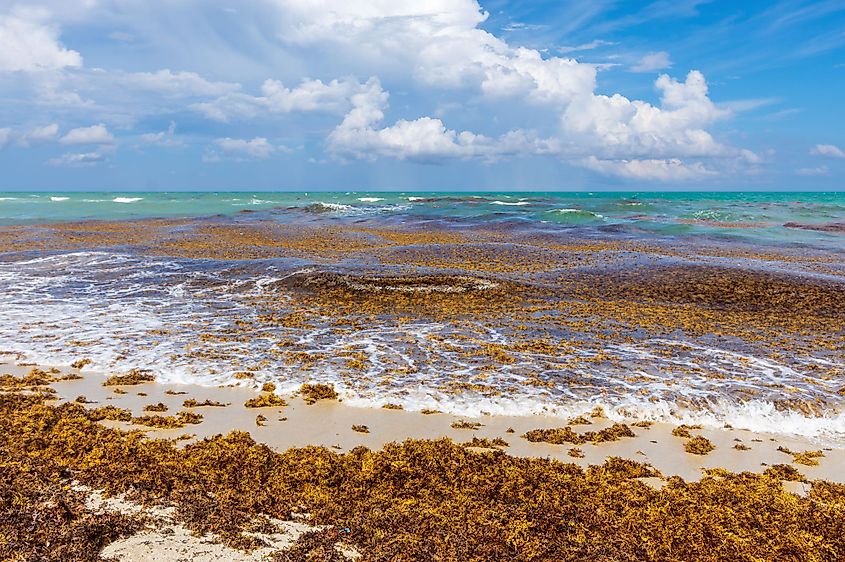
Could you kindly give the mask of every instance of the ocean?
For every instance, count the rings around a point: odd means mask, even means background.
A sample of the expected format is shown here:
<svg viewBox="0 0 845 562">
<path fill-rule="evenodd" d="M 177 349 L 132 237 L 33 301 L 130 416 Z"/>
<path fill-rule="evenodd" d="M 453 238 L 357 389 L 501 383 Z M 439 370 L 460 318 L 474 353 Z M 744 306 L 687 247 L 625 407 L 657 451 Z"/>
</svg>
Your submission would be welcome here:
<svg viewBox="0 0 845 562">
<path fill-rule="evenodd" d="M 0 193 L 0 351 L 44 365 L 64 365 L 85 357 L 94 371 L 151 370 L 161 381 L 215 385 L 276 383 L 280 392 L 293 392 L 304 382 L 332 383 L 349 405 L 376 407 L 393 404 L 412 410 L 430 409 L 462 415 L 543 415 L 567 418 L 601 407 L 611 417 L 735 427 L 840 441 L 845 434 L 845 210 L 844 193 L 264 193 L 55 193 Z"/>
</svg>

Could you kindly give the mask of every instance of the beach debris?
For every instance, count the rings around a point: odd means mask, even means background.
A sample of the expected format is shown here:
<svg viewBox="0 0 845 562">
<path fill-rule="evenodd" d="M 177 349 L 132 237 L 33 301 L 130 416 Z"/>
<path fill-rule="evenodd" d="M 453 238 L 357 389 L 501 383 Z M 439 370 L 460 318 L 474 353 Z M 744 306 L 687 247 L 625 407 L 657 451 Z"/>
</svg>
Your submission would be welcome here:
<svg viewBox="0 0 845 562">
<path fill-rule="evenodd" d="M 818 459 L 825 457 L 824 453 L 819 450 L 815 451 L 805 451 L 796 453 L 792 453 L 794 463 L 809 466 L 815 466 L 819 465 Z"/>
<path fill-rule="evenodd" d="M 127 409 L 122 409 L 111 405 L 105 406 L 89 410 L 87 414 L 88 418 L 94 421 L 109 420 L 113 421 L 130 422 L 132 418 L 132 412 Z"/>
<path fill-rule="evenodd" d="M 567 451 L 568 456 L 575 458 L 584 458 L 584 453 L 582 449 L 575 447 L 571 448 Z"/>
<path fill-rule="evenodd" d="M 176 391 L 172 389 L 169 389 L 165 391 L 166 396 L 167 395 L 174 396 L 184 395 L 189 394 L 185 391 Z"/>
<path fill-rule="evenodd" d="M 74 402 L 81 404 L 88 404 L 95 403 L 95 401 L 90 401 L 87 397 L 83 395 L 78 395 L 74 400 Z"/>
<path fill-rule="evenodd" d="M 578 445 L 589 443 L 595 444 L 606 442 L 616 441 L 624 437 L 636 437 L 636 434 L 625 424 L 615 422 L 612 426 L 598 431 L 589 431 L 582 434 L 575 433 L 569 425 L 563 428 L 537 429 L 528 431 L 522 437 L 531 442 L 544 442 L 554 444 L 563 444 L 568 443 Z"/>
<path fill-rule="evenodd" d="M 203 419 L 202 415 L 190 412 L 181 411 L 174 416 L 164 416 L 150 415 L 134 417 L 131 418 L 131 424 L 140 425 L 157 429 L 173 429 L 180 428 L 190 424 L 197 424 L 201 423 Z"/>
<path fill-rule="evenodd" d="M 103 386 L 133 386 L 147 383 L 154 382 L 155 378 L 153 374 L 147 371 L 143 371 L 138 369 L 132 369 L 129 373 L 122 375 L 114 375 L 110 376 L 103 382 Z"/>
<path fill-rule="evenodd" d="M 684 450 L 688 453 L 699 455 L 706 455 L 715 449 L 715 445 L 711 441 L 704 437 L 700 436 L 695 436 L 684 443 Z"/>
<path fill-rule="evenodd" d="M 751 449 L 752 448 L 742 443 L 736 443 L 733 447 L 734 449 L 742 451 L 746 451 Z"/>
<path fill-rule="evenodd" d="M 684 438 L 692 438 L 691 430 L 695 430 L 702 429 L 702 425 L 688 425 L 684 424 L 677 427 L 673 428 L 672 435 L 677 437 Z"/>
<path fill-rule="evenodd" d="M 424 415 L 430 415 L 443 413 L 438 410 L 430 409 L 423 409 L 419 412 Z"/>
<path fill-rule="evenodd" d="M 270 382 L 267 382 L 262 385 L 261 390 L 263 392 L 273 393 L 275 392 L 277 387 L 274 383 Z"/>
<path fill-rule="evenodd" d="M 265 426 L 267 421 L 267 419 L 264 415 L 260 414 L 258 414 L 255 420 L 256 426 L 261 427 Z"/>
<path fill-rule="evenodd" d="M 593 422 L 589 419 L 583 416 L 577 416 L 577 417 L 569 419 L 567 423 L 569 425 L 591 425 Z"/>
<path fill-rule="evenodd" d="M 286 401 L 282 397 L 275 394 L 265 394 L 248 400 L 243 404 L 247 408 L 259 408 L 284 407 L 288 405 Z"/>
<path fill-rule="evenodd" d="M 352 425 L 351 428 L 354 431 L 360 433 L 370 433 L 368 426 L 364 425 Z"/>
<path fill-rule="evenodd" d="M 474 422 L 463 420 L 458 420 L 451 423 L 451 427 L 454 429 L 469 430 L 476 430 L 485 425 L 479 422 Z"/>
<path fill-rule="evenodd" d="M 93 361 L 89 358 L 85 358 L 73 362 L 72 364 L 71 362 L 71 367 L 75 369 L 81 369 L 88 365 L 93 364 Z"/>
<path fill-rule="evenodd" d="M 160 401 L 159 403 L 146 405 L 142 411 L 149 412 L 164 412 L 168 411 L 168 406 Z"/>
<path fill-rule="evenodd" d="M 337 400 L 338 396 L 333 385 L 320 383 L 312 384 L 306 383 L 300 386 L 299 392 L 306 404 L 312 405 L 321 400 Z"/>
<path fill-rule="evenodd" d="M 208 407 L 225 407 L 229 405 L 215 400 L 207 399 L 201 402 L 194 399 L 187 399 L 183 401 L 183 407 L 187 408 Z"/>
<path fill-rule="evenodd" d="M 395 410 L 404 410 L 404 408 L 402 405 L 393 403 L 387 403 L 382 406 L 382 409 Z"/>
<path fill-rule="evenodd" d="M 473 448 L 494 449 L 505 447 L 509 447 L 509 443 L 500 437 L 497 437 L 493 439 L 474 437 L 470 441 L 461 443 L 461 446 Z"/>
</svg>

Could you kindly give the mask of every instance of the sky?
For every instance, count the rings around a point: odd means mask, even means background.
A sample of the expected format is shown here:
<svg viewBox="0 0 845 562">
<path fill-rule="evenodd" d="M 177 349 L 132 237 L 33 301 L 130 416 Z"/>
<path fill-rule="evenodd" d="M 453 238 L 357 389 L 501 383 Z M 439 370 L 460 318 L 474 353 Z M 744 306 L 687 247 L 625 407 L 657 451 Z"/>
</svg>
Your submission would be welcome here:
<svg viewBox="0 0 845 562">
<path fill-rule="evenodd" d="M 632 190 L 842 190 L 845 184 L 845 2 L 838 0 L 653 1 L 365 0 L 0 0 L 0 190 Z"/>
</svg>

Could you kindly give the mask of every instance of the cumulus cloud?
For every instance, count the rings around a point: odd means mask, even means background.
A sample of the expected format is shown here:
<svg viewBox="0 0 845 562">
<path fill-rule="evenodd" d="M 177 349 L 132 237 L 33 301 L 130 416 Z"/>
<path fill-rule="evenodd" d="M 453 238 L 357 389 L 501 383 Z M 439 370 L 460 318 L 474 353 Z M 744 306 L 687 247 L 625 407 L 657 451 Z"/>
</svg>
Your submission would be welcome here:
<svg viewBox="0 0 845 562">
<path fill-rule="evenodd" d="M 27 147 L 34 144 L 52 141 L 58 137 L 59 129 L 58 124 L 54 123 L 41 127 L 37 127 L 25 133 L 21 134 L 17 141 L 20 146 Z"/>
<path fill-rule="evenodd" d="M 78 67 L 82 65 L 82 57 L 78 52 L 65 48 L 59 41 L 59 31 L 57 27 L 43 22 L 45 14 L 42 10 L 16 8 L 9 13 L 0 15 L 0 71 L 11 72 L 19 71 L 28 72 L 56 70 L 71 67 Z"/>
<path fill-rule="evenodd" d="M 334 153 L 357 158 L 374 159 L 381 156 L 425 162 L 451 158 L 479 158 L 495 160 L 504 155 L 526 153 L 550 153 L 556 150 L 553 142 L 536 139 L 533 135 L 522 131 L 512 131 L 496 139 L 466 131 L 458 132 L 447 128 L 439 118 L 421 117 L 414 120 L 399 120 L 394 125 L 380 128 L 389 97 L 377 79 L 371 78 L 361 92 L 352 96 L 352 108 L 343 121 L 329 136 L 329 146 Z"/>
<path fill-rule="evenodd" d="M 646 54 L 640 60 L 637 64 L 631 67 L 631 71 L 636 72 L 651 72 L 672 67 L 672 62 L 668 53 L 664 51 L 659 51 Z"/>
<path fill-rule="evenodd" d="M 214 147 L 209 149 L 204 155 L 203 160 L 207 162 L 215 162 L 227 159 L 238 161 L 267 159 L 277 152 L 285 152 L 290 150 L 283 146 L 275 146 L 268 141 L 269 140 L 260 136 L 250 140 L 229 138 L 215 139 Z"/>
<path fill-rule="evenodd" d="M 59 167 L 88 167 L 93 166 L 105 160 L 105 156 L 98 152 L 91 152 L 87 153 L 67 153 L 57 158 L 52 159 L 48 161 L 48 165 Z"/>
<path fill-rule="evenodd" d="M 493 161 L 508 157 L 543 154 L 616 177 L 675 180 L 710 177 L 718 170 L 737 170 L 740 165 L 750 168 L 761 162 L 752 152 L 724 144 L 713 135 L 713 124 L 732 115 L 731 109 L 712 102 L 704 75 L 694 70 L 681 80 L 662 74 L 655 83 L 661 102 L 654 104 L 617 94 L 597 94 L 596 79 L 600 65 L 583 63 L 564 55 L 609 44 L 603 40 L 556 50 L 560 56 L 510 44 L 482 28 L 487 15 L 476 0 L 347 0 L 243 2 L 238 7 L 239 18 L 229 18 L 229 26 L 244 21 L 261 22 L 260 33 L 239 34 L 236 43 L 191 30 L 164 38 L 163 13 L 200 18 L 219 3 L 185 3 L 178 10 L 161 0 L 141 4 L 104 0 L 48 0 L 55 18 L 78 22 L 96 16 L 141 43 L 174 56 L 159 67 L 184 67 L 183 61 L 204 65 L 215 78 L 228 69 L 246 84 L 281 72 L 286 80 L 267 80 L 253 93 L 234 81 L 211 80 L 199 71 L 156 70 L 144 73 L 80 68 L 82 57 L 58 44 L 58 28 L 31 17 L 68 59 L 51 67 L 64 69 L 47 89 L 55 103 L 73 104 L 88 120 L 127 129 L 145 117 L 175 116 L 186 109 L 223 123 L 252 119 L 285 126 L 306 121 L 292 119 L 280 124 L 289 114 L 318 112 L 337 116 L 341 124 L 319 121 L 328 151 L 343 158 L 391 158 L 427 162 L 453 158 Z M 262 136 L 242 132 L 252 124 L 239 123 L 239 138 L 218 138 L 205 154 L 206 161 L 267 159 L 280 150 Z M 469 116 L 460 127 L 450 126 L 445 116 L 418 109 L 432 99 L 439 105 L 470 103 L 497 116 L 480 125 Z M 64 144 L 98 144 L 115 142 L 104 124 L 74 130 L 60 139 Z M 636 72 L 651 72 L 672 66 L 668 52 L 650 52 L 631 68 Z M 138 135 L 141 142 L 155 145 L 175 142 L 171 130 Z M 388 94 L 382 83 L 402 99 L 386 120 Z M 303 135 L 314 134 L 313 121 L 299 127 Z M 202 47 L 205 57 L 188 57 Z M 306 69 L 314 78 L 303 78 L 301 69 Z"/>
<path fill-rule="evenodd" d="M 104 144 L 112 144 L 115 139 L 104 124 L 99 124 L 88 127 L 76 128 L 71 130 L 58 141 L 64 145 L 81 145 Z"/>
<path fill-rule="evenodd" d="M 243 93 L 230 93 L 209 102 L 194 104 L 193 108 L 203 113 L 209 118 L 225 122 L 234 117 L 253 117 L 264 114 L 285 114 L 295 112 L 323 111 L 332 112 L 342 112 L 348 107 L 350 96 L 361 90 L 362 86 L 354 79 L 334 80 L 324 84 L 321 80 L 306 79 L 293 89 L 284 86 L 282 82 L 275 80 L 266 80 L 261 87 L 261 95 L 255 96 Z"/>
<path fill-rule="evenodd" d="M 811 150 L 811 154 L 834 158 L 845 158 L 845 151 L 834 145 L 826 144 L 817 144 Z"/>
</svg>

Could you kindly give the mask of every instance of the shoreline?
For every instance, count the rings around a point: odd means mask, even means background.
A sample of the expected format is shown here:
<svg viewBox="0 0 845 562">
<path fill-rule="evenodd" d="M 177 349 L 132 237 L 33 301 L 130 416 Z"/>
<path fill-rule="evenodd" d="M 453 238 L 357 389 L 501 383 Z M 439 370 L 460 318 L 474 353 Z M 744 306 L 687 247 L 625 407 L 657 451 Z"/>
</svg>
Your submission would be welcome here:
<svg viewBox="0 0 845 562">
<path fill-rule="evenodd" d="M 89 402 L 83 406 L 89 409 L 108 405 L 131 411 L 133 416 L 152 415 L 172 416 L 181 411 L 200 413 L 203 418 L 199 424 L 173 429 L 159 429 L 106 420 L 100 423 L 120 429 L 142 429 L 149 438 L 175 439 L 190 434 L 193 439 L 180 439 L 180 445 L 236 431 L 246 431 L 258 442 L 280 452 L 293 448 L 319 446 L 342 454 L 362 445 L 377 452 L 389 443 L 400 443 L 408 439 L 434 440 L 447 437 L 459 445 L 476 439 L 502 439 L 509 444 L 498 449 L 514 457 L 554 459 L 584 468 L 601 464 L 613 456 L 651 465 L 666 477 L 678 476 L 687 481 L 696 481 L 704 475 L 704 469 L 724 469 L 734 473 L 747 472 L 761 473 L 775 464 L 790 464 L 807 479 L 845 483 L 845 445 L 822 444 L 813 439 L 728 428 L 690 429 L 690 435 L 705 437 L 716 449 L 704 455 L 688 453 L 683 448 L 688 439 L 672 434 L 680 426 L 656 422 L 647 427 L 638 427 L 636 418 L 623 421 L 637 436 L 593 444 L 530 442 L 524 436 L 529 430 L 565 428 L 567 420 L 545 416 L 485 416 L 478 418 L 459 417 L 443 413 L 426 414 L 395 409 L 355 407 L 336 400 L 320 400 L 310 406 L 299 396 L 280 395 L 288 404 L 283 407 L 246 408 L 244 402 L 269 393 L 242 387 L 216 387 L 148 382 L 136 385 L 104 386 L 105 374 L 64 367 L 56 369 L 63 374 L 72 373 L 83 378 L 51 383 L 60 402 L 72 402 L 82 395 Z M 818 467 L 794 463 L 791 454 L 779 451 L 779 447 L 795 453 L 821 450 L 825 456 L 817 459 Z M 589 425 L 572 425 L 574 432 L 599 431 L 610 427 L 615 423 L 604 417 L 589 418 Z M 1 363 L 0 372 L 24 376 L 33 366 Z M 188 399 L 224 403 L 225 407 L 207 406 L 186 409 L 182 403 Z M 451 425 L 463 421 L 483 424 L 476 429 L 457 429 Z M 144 411 L 144 407 L 161 403 L 168 407 L 164 413 Z M 366 426 L 368 434 L 353 430 L 351 426 Z M 574 458 L 569 452 L 578 449 L 584 456 Z M 266 418 L 259 427 L 255 419 L 260 415 Z M 737 444 L 750 448 L 744 451 L 734 448 Z"/>
</svg>

